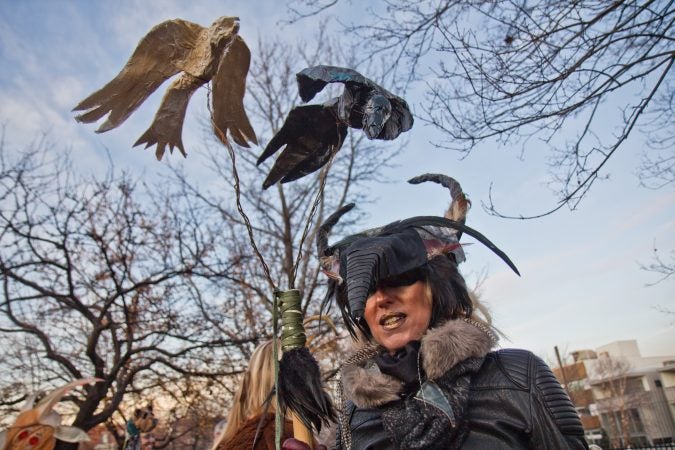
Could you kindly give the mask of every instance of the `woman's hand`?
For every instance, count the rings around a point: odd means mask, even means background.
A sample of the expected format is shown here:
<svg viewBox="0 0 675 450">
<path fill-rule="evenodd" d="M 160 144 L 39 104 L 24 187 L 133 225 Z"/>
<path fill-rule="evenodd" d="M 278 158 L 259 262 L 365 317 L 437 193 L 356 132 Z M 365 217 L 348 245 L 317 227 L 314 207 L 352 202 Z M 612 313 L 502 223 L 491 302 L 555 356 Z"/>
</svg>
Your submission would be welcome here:
<svg viewBox="0 0 675 450">
<path fill-rule="evenodd" d="M 282 450 L 312 450 L 312 448 L 307 444 L 294 438 L 290 438 L 285 440 L 282 444 Z M 327 450 L 327 446 L 320 444 L 313 450 Z"/>
</svg>

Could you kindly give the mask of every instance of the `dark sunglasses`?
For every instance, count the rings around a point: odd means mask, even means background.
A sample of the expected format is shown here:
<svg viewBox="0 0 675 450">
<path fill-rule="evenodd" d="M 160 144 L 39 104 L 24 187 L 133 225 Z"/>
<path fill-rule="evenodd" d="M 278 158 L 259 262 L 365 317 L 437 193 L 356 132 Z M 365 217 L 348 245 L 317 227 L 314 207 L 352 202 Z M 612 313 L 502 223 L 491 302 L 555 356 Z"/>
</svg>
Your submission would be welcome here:
<svg viewBox="0 0 675 450">
<path fill-rule="evenodd" d="M 398 287 L 409 286 L 419 281 L 426 279 L 426 270 L 423 268 L 417 268 L 398 275 L 389 277 L 379 281 L 377 284 L 377 288 L 385 287 L 392 288 Z"/>
</svg>

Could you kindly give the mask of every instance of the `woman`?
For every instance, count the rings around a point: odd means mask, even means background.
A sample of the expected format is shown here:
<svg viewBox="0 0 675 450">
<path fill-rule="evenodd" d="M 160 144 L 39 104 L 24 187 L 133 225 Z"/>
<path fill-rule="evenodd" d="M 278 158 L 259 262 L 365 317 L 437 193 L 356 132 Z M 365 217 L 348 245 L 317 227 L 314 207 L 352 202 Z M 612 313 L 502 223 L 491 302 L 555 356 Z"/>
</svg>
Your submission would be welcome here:
<svg viewBox="0 0 675 450">
<path fill-rule="evenodd" d="M 496 252 L 517 272 L 510 260 L 479 233 L 463 224 L 469 203 L 456 180 L 440 175 L 425 175 L 410 182 L 437 181 L 452 190 L 453 202 L 445 218 L 419 217 L 400 221 L 344 239 L 331 247 L 327 247 L 327 235 L 331 228 L 350 207 L 344 208 L 329 219 L 321 230 L 319 244 L 322 267 L 331 279 L 328 297 L 334 296 L 353 335 L 360 333 L 362 346 L 342 367 L 343 404 L 337 447 L 343 449 L 587 449 L 579 418 L 569 398 L 545 363 L 527 350 L 493 350 L 498 340 L 488 319 L 483 321 L 475 311 L 480 308 L 469 293 L 456 265 L 465 259 L 459 240 L 463 232 L 470 234 Z"/>
<path fill-rule="evenodd" d="M 244 375 L 233 401 L 233 405 L 228 416 L 226 427 L 214 444 L 213 449 L 224 450 L 275 450 L 275 402 L 272 394 L 274 386 L 274 341 L 270 340 L 258 346 L 251 356 L 248 367 Z M 285 420 L 282 433 L 282 441 L 293 436 L 291 420 Z"/>
</svg>

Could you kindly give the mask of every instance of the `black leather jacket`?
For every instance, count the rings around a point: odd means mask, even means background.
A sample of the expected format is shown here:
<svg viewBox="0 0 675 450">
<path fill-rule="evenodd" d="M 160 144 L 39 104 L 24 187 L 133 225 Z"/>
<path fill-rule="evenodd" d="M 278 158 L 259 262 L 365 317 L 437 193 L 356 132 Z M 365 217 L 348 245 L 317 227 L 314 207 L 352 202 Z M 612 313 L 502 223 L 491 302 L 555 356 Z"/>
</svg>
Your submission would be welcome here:
<svg viewBox="0 0 675 450">
<path fill-rule="evenodd" d="M 450 447 L 465 449 L 587 449 L 580 420 L 569 398 L 547 365 L 530 351 L 509 349 L 487 353 L 477 372 L 473 375 L 468 392 L 468 403 L 466 407 L 462 442 L 452 442 Z M 382 417 L 387 405 L 377 408 L 357 408 L 350 402 L 346 412 L 349 418 L 353 450 L 379 450 L 396 448 L 395 442 L 408 442 L 400 448 L 436 449 L 448 448 L 447 437 L 426 439 L 435 423 L 446 423 L 449 430 L 454 415 L 449 403 L 442 398 L 446 393 L 441 380 L 423 383 L 421 391 L 427 390 L 426 396 L 419 392 L 413 397 L 399 401 L 405 403 L 401 426 L 385 428 Z M 345 449 L 338 430 L 337 449 Z M 419 438 L 410 438 L 410 433 L 419 433 Z"/>
</svg>

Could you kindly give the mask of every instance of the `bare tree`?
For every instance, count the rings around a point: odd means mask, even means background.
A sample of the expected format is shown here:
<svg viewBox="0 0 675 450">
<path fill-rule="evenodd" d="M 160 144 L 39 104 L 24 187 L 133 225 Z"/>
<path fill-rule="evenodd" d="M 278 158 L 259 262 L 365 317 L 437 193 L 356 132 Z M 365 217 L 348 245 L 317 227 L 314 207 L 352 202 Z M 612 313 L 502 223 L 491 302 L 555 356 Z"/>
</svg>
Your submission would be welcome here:
<svg viewBox="0 0 675 450">
<path fill-rule="evenodd" d="M 400 150 L 400 143 L 368 141 L 360 130 L 349 133 L 344 144 L 330 165 L 316 173 L 287 184 L 278 184 L 263 192 L 262 183 L 271 165 L 271 161 L 257 167 L 256 160 L 262 149 L 234 148 L 241 207 L 249 222 L 250 234 L 233 198 L 233 164 L 220 143 L 213 138 L 208 123 L 204 123 L 208 165 L 214 176 L 206 189 L 179 170 L 174 171 L 171 181 L 191 196 L 191 203 L 210 210 L 221 217 L 220 233 L 228 243 L 231 252 L 242 255 L 236 267 L 226 276 L 229 286 L 220 300 L 227 304 L 224 310 L 236 310 L 240 313 L 230 318 L 235 326 L 214 322 L 213 327 L 234 340 L 238 334 L 272 336 L 273 326 L 274 288 L 282 289 L 295 288 L 301 292 L 303 309 L 307 317 L 323 314 L 333 323 L 339 323 L 337 310 L 321 310 L 321 304 L 325 294 L 325 280 L 320 273 L 316 252 L 315 236 L 317 224 L 345 203 L 354 201 L 362 208 L 373 200 L 363 187 L 368 183 L 383 182 L 382 168 L 390 164 Z M 288 44 L 261 38 L 249 73 L 247 92 L 247 110 L 254 123 L 262 148 L 281 127 L 289 111 L 299 103 L 295 74 L 306 67 L 319 64 L 346 65 L 352 67 L 349 49 L 341 50 L 339 43 L 321 34 L 311 41 Z M 306 329 L 313 342 L 312 347 L 327 379 L 336 372 L 342 340 L 348 335 L 338 327 L 336 331 L 325 321 L 312 321 Z M 345 219 L 336 230 L 338 234 L 365 216 L 362 210 Z M 359 69 L 375 78 L 383 70 L 372 63 Z M 252 238 L 265 261 L 265 268 L 250 247 Z M 220 390 L 223 411 L 231 396 Z M 327 89 L 326 96 L 336 95 L 335 89 Z M 243 344 L 241 350 L 246 353 L 248 345 Z"/>
<path fill-rule="evenodd" d="M 364 183 L 381 181 L 380 172 L 399 151 L 399 144 L 367 141 L 360 132 L 350 134 L 331 165 L 313 176 L 262 191 L 261 184 L 268 166 L 256 167 L 256 151 L 240 148 L 235 149 L 237 181 L 233 177 L 233 165 L 221 143 L 208 130 L 206 170 L 212 171 L 206 188 L 179 168 L 168 174 L 162 184 L 150 185 L 111 168 L 105 180 L 79 178 L 60 153 L 42 141 L 13 160 L 2 152 L 0 258 L 4 287 L 0 313 L 0 342 L 13 350 L 1 359 L 0 389 L 8 394 L 0 404 L 4 413 L 14 411 L 21 398 L 34 388 L 85 375 L 97 375 L 105 381 L 88 388 L 84 398 L 74 398 L 74 425 L 87 429 L 105 422 L 110 431 L 121 426 L 135 406 L 157 400 L 168 412 L 156 411 L 163 422 L 163 444 L 198 448 L 209 438 L 215 418 L 225 413 L 239 372 L 243 370 L 256 344 L 272 335 L 273 284 L 282 289 L 293 287 L 302 291 L 305 312 L 318 313 L 324 292 L 315 253 L 314 236 L 316 224 L 346 201 L 368 202 L 372 198 L 363 192 Z M 313 45 L 261 41 L 248 80 L 248 109 L 263 144 L 279 128 L 296 101 L 295 73 L 308 66 L 322 63 L 354 66 L 329 38 L 319 35 Z M 313 344 L 329 363 L 322 366 L 330 374 L 341 335 L 323 322 L 312 324 Z M 266 268 L 251 248 L 251 235 L 267 264 Z M 374 65 L 361 67 L 369 76 L 377 79 Z M 362 212 L 340 224 L 346 227 L 363 217 Z M 33 372 L 32 385 L 25 384 L 25 371 Z M 240 195 L 232 193 L 236 183 Z"/>
<path fill-rule="evenodd" d="M 643 184 L 654 188 L 675 183 L 673 80 L 675 14 L 674 1 L 531 0 L 471 1 L 463 0 L 423 1 L 388 0 L 376 3 L 346 29 L 362 43 L 365 58 L 384 53 L 393 61 L 390 73 L 393 79 L 408 82 L 421 78 L 426 82 L 427 96 L 422 117 L 448 137 L 437 146 L 469 152 L 484 140 L 501 144 L 525 144 L 536 138 L 552 149 L 549 153 L 553 185 L 559 196 L 557 204 L 542 213 L 508 215 L 498 212 L 491 199 L 486 206 L 491 213 L 504 217 L 531 218 L 550 214 L 565 206 L 574 209 L 596 181 L 606 175 L 606 164 L 638 127 L 642 129 L 650 142 L 641 169 Z M 294 0 L 289 2 L 292 21 L 323 12 L 338 4 L 338 0 Z M 602 104 L 610 100 L 619 105 L 620 113 L 614 114 Z M 560 132 L 576 133 L 562 142 Z"/>
<path fill-rule="evenodd" d="M 635 394 L 634 383 L 640 383 L 639 379 L 631 379 L 629 375 L 631 368 L 630 363 L 624 359 L 608 356 L 600 356 L 594 367 L 594 376 L 598 381 L 597 387 L 594 389 L 599 411 L 603 412 L 609 418 L 603 426 L 608 429 L 613 448 L 631 445 L 630 435 L 631 425 L 630 410 L 638 406 L 639 398 Z M 619 418 L 618 423 L 613 419 L 617 413 Z"/>
<path fill-rule="evenodd" d="M 215 379 L 241 371 L 229 347 L 244 342 L 257 340 L 259 336 L 239 335 L 233 340 L 208 326 L 211 311 L 216 309 L 210 290 L 229 275 L 239 259 L 223 249 L 214 218 L 193 207 L 183 193 L 141 183 L 112 169 L 103 180 L 89 180 L 78 177 L 67 159 L 43 140 L 24 151 L 9 152 L 4 146 L 0 148 L 0 268 L 2 292 L 0 299 L 0 344 L 3 350 L 0 387 L 6 395 L 0 401 L 2 417 L 13 411 L 28 391 L 92 375 L 104 380 L 86 388 L 84 397 L 72 397 L 77 409 L 74 425 L 87 430 L 110 419 L 120 406 L 124 396 L 147 392 L 155 378 L 167 384 L 180 379 Z"/>
<path fill-rule="evenodd" d="M 279 289 L 294 288 L 301 290 L 305 312 L 317 313 L 320 301 L 324 294 L 316 257 L 315 234 L 317 224 L 345 203 L 354 201 L 362 206 L 373 201 L 363 188 L 366 183 L 384 182 L 382 168 L 388 166 L 399 152 L 401 144 L 367 140 L 361 130 L 349 133 L 346 141 L 330 165 L 314 174 L 287 184 L 278 184 L 263 192 L 261 185 L 271 164 L 256 165 L 257 152 L 239 148 L 235 151 L 242 207 L 250 221 L 253 238 L 267 263 L 271 280 Z M 280 129 L 289 111 L 299 103 L 295 74 L 306 67 L 319 64 L 352 65 L 350 49 L 341 50 L 341 45 L 320 33 L 311 43 L 286 44 L 263 39 L 258 44 L 258 56 L 253 59 L 249 77 L 247 98 L 252 99 L 247 109 L 256 125 L 262 146 Z M 207 131 L 209 142 L 209 166 L 224 184 L 205 190 L 176 170 L 176 181 L 195 196 L 194 200 L 219 212 L 230 243 L 239 253 L 251 255 L 242 259 L 230 279 L 239 289 L 236 302 L 249 314 L 261 313 L 269 315 L 273 304 L 272 287 L 259 261 L 250 250 L 250 238 L 244 223 L 231 198 L 223 198 L 220 192 L 233 182 L 232 163 L 224 154 L 223 150 Z M 372 77 L 383 71 L 373 63 L 362 69 Z M 348 225 L 363 217 L 362 213 L 346 218 L 342 225 Z M 271 321 L 263 320 L 255 323 L 269 327 Z M 332 89 L 327 95 L 336 94 Z"/>
<path fill-rule="evenodd" d="M 659 253 L 659 249 L 654 241 L 652 260 L 647 264 L 640 264 L 640 269 L 657 274 L 659 277 L 656 281 L 649 283 L 648 286 L 653 286 L 666 280 L 675 275 L 675 250 L 670 250 L 670 261 L 665 260 Z"/>
</svg>

